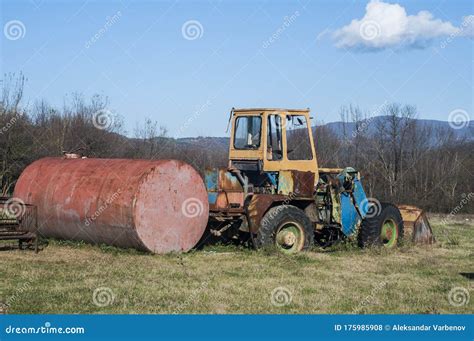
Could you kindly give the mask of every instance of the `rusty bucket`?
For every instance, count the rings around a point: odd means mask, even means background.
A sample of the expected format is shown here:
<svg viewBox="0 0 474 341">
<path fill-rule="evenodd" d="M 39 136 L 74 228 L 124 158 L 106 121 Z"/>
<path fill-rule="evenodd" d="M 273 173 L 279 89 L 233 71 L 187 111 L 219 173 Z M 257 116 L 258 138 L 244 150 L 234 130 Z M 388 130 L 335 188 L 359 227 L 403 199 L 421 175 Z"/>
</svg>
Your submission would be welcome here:
<svg viewBox="0 0 474 341">
<path fill-rule="evenodd" d="M 416 244 L 431 244 L 435 242 L 435 239 L 430 224 L 424 211 L 418 207 L 406 205 L 398 205 L 404 224 L 405 231 L 405 236 L 410 239 Z"/>
</svg>

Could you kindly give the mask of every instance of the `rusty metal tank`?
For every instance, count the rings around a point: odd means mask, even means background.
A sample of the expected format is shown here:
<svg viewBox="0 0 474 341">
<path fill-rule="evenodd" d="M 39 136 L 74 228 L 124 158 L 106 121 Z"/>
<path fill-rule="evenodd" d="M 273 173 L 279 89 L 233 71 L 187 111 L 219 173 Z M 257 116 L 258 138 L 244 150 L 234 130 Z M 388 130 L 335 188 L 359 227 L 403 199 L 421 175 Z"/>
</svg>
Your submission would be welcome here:
<svg viewBox="0 0 474 341">
<path fill-rule="evenodd" d="M 175 160 L 140 160 L 118 159 L 76 158 L 43 158 L 29 165 L 23 172 L 17 182 L 14 192 L 14 197 L 37 206 L 39 231 L 43 236 L 107 244 L 122 247 L 129 247 L 159 253 L 187 251 L 195 246 L 204 233 L 208 219 L 208 199 L 203 181 L 197 171 L 186 163 Z"/>
</svg>

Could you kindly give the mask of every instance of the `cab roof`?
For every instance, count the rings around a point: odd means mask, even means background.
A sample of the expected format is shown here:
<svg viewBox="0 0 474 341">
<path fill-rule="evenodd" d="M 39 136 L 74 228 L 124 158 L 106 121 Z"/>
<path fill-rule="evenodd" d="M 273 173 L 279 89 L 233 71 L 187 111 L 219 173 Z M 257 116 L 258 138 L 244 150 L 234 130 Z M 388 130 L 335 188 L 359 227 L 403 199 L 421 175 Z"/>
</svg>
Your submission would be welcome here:
<svg viewBox="0 0 474 341">
<path fill-rule="evenodd" d="M 309 108 L 303 109 L 297 109 L 279 108 L 232 108 L 232 111 L 237 113 L 240 112 L 275 112 L 273 111 L 282 112 L 309 112 L 310 110 Z"/>
</svg>

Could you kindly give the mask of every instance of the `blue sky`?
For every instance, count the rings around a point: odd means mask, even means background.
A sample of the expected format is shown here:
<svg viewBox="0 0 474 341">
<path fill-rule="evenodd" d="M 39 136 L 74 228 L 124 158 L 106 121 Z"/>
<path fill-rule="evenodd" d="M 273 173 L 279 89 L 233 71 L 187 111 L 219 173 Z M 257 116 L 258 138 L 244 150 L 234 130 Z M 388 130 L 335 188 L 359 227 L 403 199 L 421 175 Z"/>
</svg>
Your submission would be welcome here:
<svg viewBox="0 0 474 341">
<path fill-rule="evenodd" d="M 353 103 L 372 113 L 385 102 L 398 102 L 416 105 L 420 118 L 447 120 L 452 110 L 464 110 L 473 120 L 473 53 L 472 20 L 464 28 L 462 19 L 474 14 L 472 1 L 389 1 L 385 4 L 375 1 L 367 16 L 368 1 L 147 1 L 16 1 L 2 0 L 1 73 L 22 72 L 28 79 L 24 102 L 30 105 L 40 98 L 60 107 L 66 96 L 78 91 L 88 97 L 96 93 L 108 96 L 110 101 L 109 110 L 123 117 L 127 132 L 132 133 L 136 123 L 148 117 L 167 127 L 171 136 L 224 136 L 229 110 L 233 107 L 310 107 L 319 122 L 339 121 L 339 110 L 342 105 Z M 375 36 L 361 39 L 359 26 L 365 22 L 375 25 Z M 19 22 L 19 33 L 7 27 Z M 397 31 L 401 26 L 397 20 L 407 23 L 405 31 Z M 432 15 L 418 15 L 419 11 L 428 11 Z"/>
</svg>

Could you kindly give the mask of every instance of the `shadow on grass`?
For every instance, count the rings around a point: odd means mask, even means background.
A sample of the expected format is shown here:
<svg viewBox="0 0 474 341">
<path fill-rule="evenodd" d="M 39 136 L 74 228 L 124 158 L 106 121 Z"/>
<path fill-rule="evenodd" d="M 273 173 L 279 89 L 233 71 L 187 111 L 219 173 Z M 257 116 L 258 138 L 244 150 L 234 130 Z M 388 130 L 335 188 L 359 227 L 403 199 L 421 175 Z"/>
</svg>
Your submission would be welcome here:
<svg viewBox="0 0 474 341">
<path fill-rule="evenodd" d="M 46 247 L 49 245 L 56 246 L 62 246 L 71 248 L 76 249 L 96 249 L 104 253 L 116 255 L 146 255 L 153 255 L 152 253 L 131 248 L 122 248 L 108 245 L 104 244 L 96 244 L 90 243 L 83 241 L 77 241 L 65 240 L 50 238 L 48 239 L 42 240 L 42 244 Z"/>
</svg>

